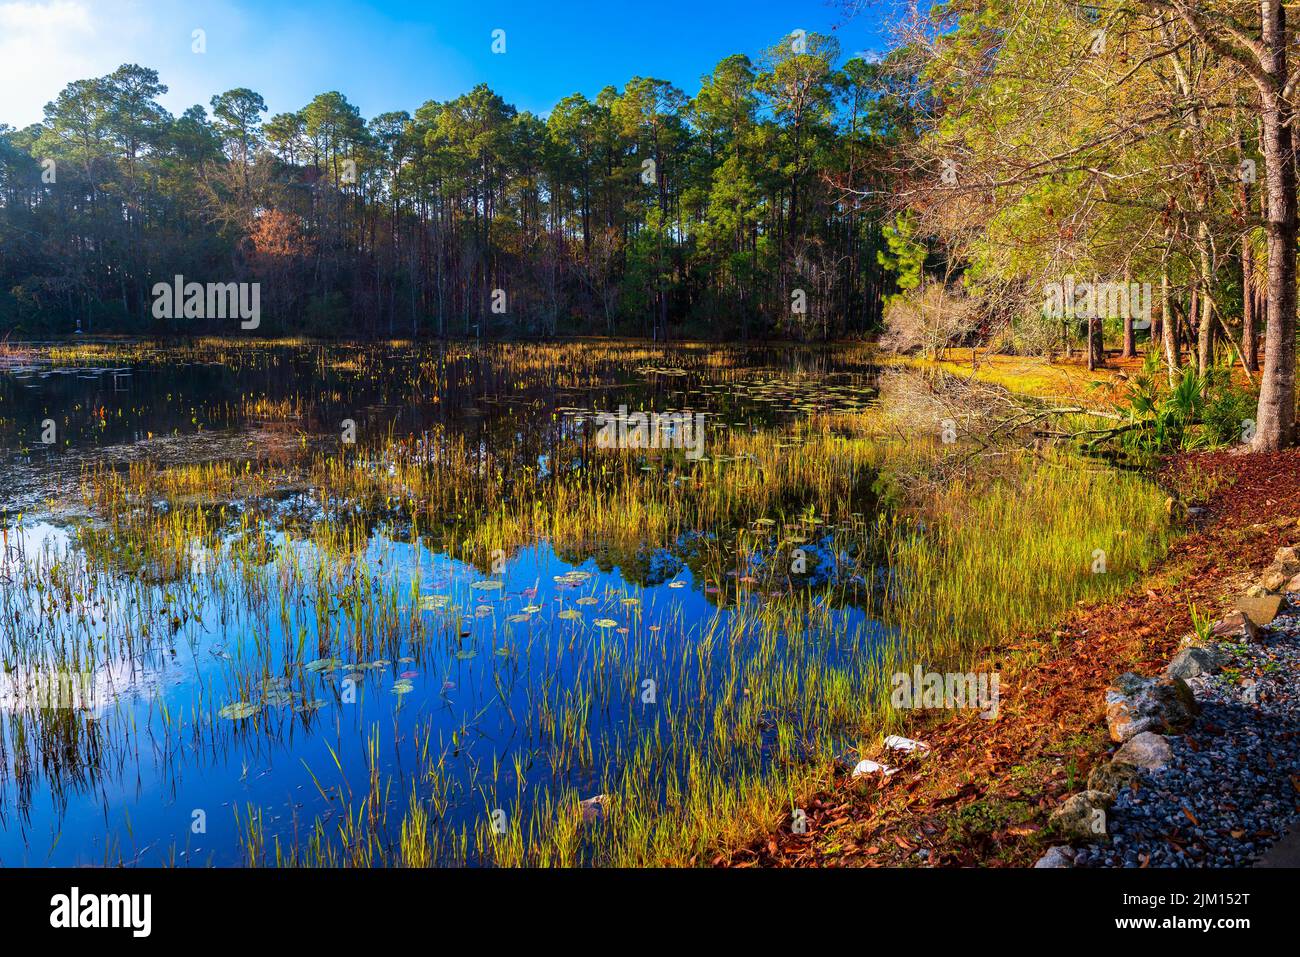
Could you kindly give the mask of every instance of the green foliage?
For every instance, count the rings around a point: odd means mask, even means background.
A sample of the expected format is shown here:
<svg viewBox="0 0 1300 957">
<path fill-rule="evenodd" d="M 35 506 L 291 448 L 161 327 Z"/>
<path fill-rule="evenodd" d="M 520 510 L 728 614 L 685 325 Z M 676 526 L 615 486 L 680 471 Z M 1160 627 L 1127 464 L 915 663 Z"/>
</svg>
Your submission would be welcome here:
<svg viewBox="0 0 1300 957">
<path fill-rule="evenodd" d="M 1207 444 L 1215 446 L 1227 445 L 1242 441 L 1246 422 L 1255 420 L 1258 399 L 1252 390 L 1233 386 L 1225 369 L 1211 370 L 1212 386 L 1204 403 L 1203 413 L 1204 433 Z"/>
<path fill-rule="evenodd" d="M 917 228 L 915 216 L 905 213 L 895 216 L 893 220 L 880 228 L 888 249 L 877 251 L 877 259 L 880 265 L 893 274 L 899 292 L 887 297 L 886 305 L 920 286 L 928 253 L 926 247 L 915 239 Z"/>
<path fill-rule="evenodd" d="M 1142 372 L 1134 376 L 1130 384 L 1129 407 L 1130 424 L 1136 426 L 1123 434 L 1123 444 L 1130 452 L 1157 453 L 1218 447 L 1241 441 L 1244 423 L 1253 417 L 1256 403 L 1253 393 L 1233 385 L 1228 369 L 1216 368 L 1201 375 L 1190 365 L 1181 371 L 1172 388 L 1166 387 L 1164 373 L 1158 369 L 1157 354 L 1151 351 L 1148 355 Z"/>
<path fill-rule="evenodd" d="M 594 96 L 565 96 L 546 118 L 516 108 L 483 83 L 456 97 L 366 119 L 341 91 L 322 92 L 298 110 L 271 115 L 258 92 L 237 86 L 174 118 L 157 101 L 167 90 L 155 71 L 128 63 L 107 76 L 71 82 L 47 108 L 44 122 L 22 131 L 0 126 L 0 289 L 13 295 L 0 314 L 6 327 L 70 333 L 79 321 L 85 332 L 230 333 L 228 323 L 152 318 L 152 287 L 160 280 L 260 282 L 267 318 L 258 335 L 313 333 L 359 336 L 615 332 L 662 336 L 689 328 L 707 335 L 840 334 L 875 329 L 888 280 L 877 258 L 879 213 L 844 199 L 869 173 L 869 161 L 905 122 L 908 111 L 879 66 L 853 58 L 841 67 L 838 41 L 816 33 L 785 38 L 757 57 L 729 55 L 705 78 L 696 97 L 660 78 L 638 76 Z M 896 236 L 893 256 L 913 282 L 912 248 Z M 507 314 L 487 313 L 494 288 L 508 293 Z M 807 291 L 807 311 L 795 315 L 789 298 L 796 287 Z M 45 160 L 56 163 L 57 181 L 41 181 Z"/>
</svg>

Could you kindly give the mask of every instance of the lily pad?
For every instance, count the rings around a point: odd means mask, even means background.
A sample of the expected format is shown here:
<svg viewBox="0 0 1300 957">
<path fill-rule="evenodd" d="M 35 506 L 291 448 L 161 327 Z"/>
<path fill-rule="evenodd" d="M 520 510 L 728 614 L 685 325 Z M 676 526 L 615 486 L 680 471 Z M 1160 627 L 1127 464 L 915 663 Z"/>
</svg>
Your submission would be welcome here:
<svg viewBox="0 0 1300 957">
<path fill-rule="evenodd" d="M 249 718 L 261 710 L 261 706 L 252 704 L 244 701 L 240 701 L 228 705 L 219 710 L 219 715 L 223 718 L 233 720 L 240 720 Z"/>
</svg>

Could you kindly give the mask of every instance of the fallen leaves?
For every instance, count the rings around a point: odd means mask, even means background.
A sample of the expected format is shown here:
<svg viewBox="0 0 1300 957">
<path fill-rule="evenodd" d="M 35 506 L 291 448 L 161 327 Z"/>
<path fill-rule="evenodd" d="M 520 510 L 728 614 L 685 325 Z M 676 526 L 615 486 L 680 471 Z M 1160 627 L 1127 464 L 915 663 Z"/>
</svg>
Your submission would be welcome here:
<svg viewBox="0 0 1300 957">
<path fill-rule="evenodd" d="M 965 713 L 943 720 L 921 716 L 906 732 L 929 743 L 934 752 L 922 762 L 910 754 L 901 765 L 909 773 L 851 781 L 843 774 L 825 791 L 812 796 L 823 810 L 809 814 L 809 831 L 798 844 L 788 835 L 762 836 L 732 856 L 718 855 L 713 864 L 737 866 L 894 866 L 918 863 L 918 835 L 924 835 L 928 865 L 1029 866 L 1042 852 L 1037 838 L 1050 812 L 1066 792 L 1082 788 L 1088 770 L 1107 749 L 1101 695 L 1115 675 L 1129 669 L 1150 674 L 1162 670 L 1183 635 L 1192 631 L 1188 602 L 1208 607 L 1226 601 L 1225 582 L 1253 573 L 1270 562 L 1276 548 L 1300 536 L 1293 522 L 1243 540 L 1239 533 L 1258 511 L 1242 505 L 1266 497 L 1277 501 L 1279 515 L 1300 515 L 1300 451 L 1248 456 L 1206 452 L 1172 457 L 1162 470 L 1163 481 L 1176 488 L 1185 469 L 1201 475 L 1226 472 L 1233 480 L 1218 483 L 1199 525 L 1175 543 L 1152 578 L 1115 600 L 1080 607 L 1049 629 L 988 652 L 984 665 L 1003 672 L 999 719 L 991 723 Z M 1032 812 L 1032 819 L 1002 821 L 971 833 L 967 818 L 1012 798 Z M 1203 725 L 1197 733 L 1203 738 L 1219 737 L 1224 730 Z M 1166 836 L 1178 848 L 1187 842 L 1176 833 Z M 1195 813 L 1183 807 L 1188 820 L 1199 827 Z M 1300 794 L 1300 776 L 1291 776 L 1292 787 Z M 1139 867 L 1149 867 L 1149 857 L 1139 855 Z"/>
</svg>

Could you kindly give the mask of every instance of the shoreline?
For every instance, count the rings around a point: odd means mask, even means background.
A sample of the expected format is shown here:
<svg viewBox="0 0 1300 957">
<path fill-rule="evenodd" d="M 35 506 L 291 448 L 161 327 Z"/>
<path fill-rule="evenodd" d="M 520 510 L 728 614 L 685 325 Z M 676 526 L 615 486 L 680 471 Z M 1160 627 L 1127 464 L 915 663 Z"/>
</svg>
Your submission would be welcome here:
<svg viewBox="0 0 1300 957">
<path fill-rule="evenodd" d="M 1300 451 L 1243 458 L 1224 451 L 1170 455 L 1150 477 L 1165 487 L 1195 486 L 1209 492 L 1163 558 L 1120 596 L 1078 606 L 1053 626 L 986 650 L 980 667 L 999 668 L 1003 675 L 1003 698 L 998 719 L 989 723 L 962 711 L 941 717 L 922 711 L 901 733 L 928 744 L 928 751 L 905 754 L 880 748 L 860 756 L 894 766 L 898 773 L 854 778 L 840 767 L 823 788 L 804 798 L 806 833 L 792 833 L 790 822 L 713 861 L 725 866 L 1031 866 L 1054 844 L 1064 843 L 1050 822 L 1051 813 L 1072 794 L 1082 791 L 1092 770 L 1107 761 L 1115 747 L 1107 733 L 1103 701 L 1107 687 L 1123 672 L 1157 676 L 1195 626 L 1192 613 L 1213 619 L 1227 613 L 1279 548 L 1300 542 L 1300 483 L 1295 479 Z M 1262 523 L 1246 518 L 1261 501 L 1275 518 Z M 1280 832 L 1263 846 L 1261 857 L 1282 837 Z M 937 368 L 942 364 L 907 362 Z"/>
</svg>

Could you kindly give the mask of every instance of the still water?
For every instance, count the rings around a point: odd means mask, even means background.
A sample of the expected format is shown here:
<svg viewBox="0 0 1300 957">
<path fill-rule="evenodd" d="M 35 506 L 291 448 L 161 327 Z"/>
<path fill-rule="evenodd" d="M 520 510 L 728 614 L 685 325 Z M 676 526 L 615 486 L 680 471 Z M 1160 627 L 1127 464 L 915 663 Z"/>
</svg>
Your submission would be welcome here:
<svg viewBox="0 0 1300 957">
<path fill-rule="evenodd" d="M 783 437 L 806 415 L 870 407 L 874 371 L 857 357 L 817 349 L 653 348 L 639 343 L 530 347 L 78 344 L 0 365 L 0 505 L 4 537 L 0 576 L 0 865 L 462 864 L 547 862 L 535 848 L 565 846 L 562 862 L 607 862 L 612 844 L 650 846 L 654 807 L 686 814 L 804 754 L 839 746 L 843 730 L 828 718 L 866 676 L 881 632 L 856 599 L 880 584 L 816 522 L 796 538 L 811 567 L 773 583 L 777 531 L 739 548 L 732 527 L 691 528 L 667 541 L 597 542 L 571 548 L 537 537 L 475 555 L 451 546 L 455 531 L 374 513 L 344 490 L 322 491 L 302 462 L 346 455 L 381 470 L 387 454 L 453 438 L 505 479 L 524 472 L 544 483 L 593 467 L 575 449 L 590 448 L 594 416 L 622 409 L 701 414 L 710 437 L 728 431 Z M 123 479 L 130 508 L 174 519 L 183 562 L 159 561 L 93 495 L 112 475 Z M 220 463 L 264 478 L 255 488 L 195 489 L 161 498 L 130 486 L 141 463 L 160 470 Z M 869 519 L 875 504 L 866 497 L 852 506 Z"/>
</svg>

